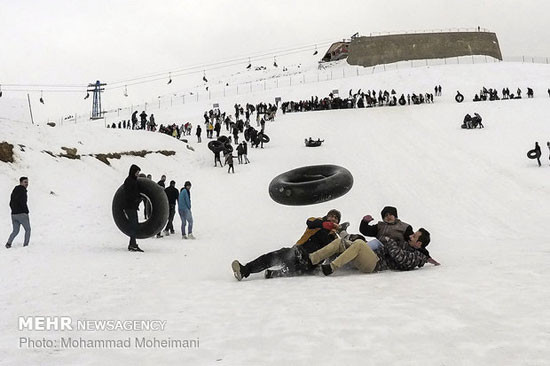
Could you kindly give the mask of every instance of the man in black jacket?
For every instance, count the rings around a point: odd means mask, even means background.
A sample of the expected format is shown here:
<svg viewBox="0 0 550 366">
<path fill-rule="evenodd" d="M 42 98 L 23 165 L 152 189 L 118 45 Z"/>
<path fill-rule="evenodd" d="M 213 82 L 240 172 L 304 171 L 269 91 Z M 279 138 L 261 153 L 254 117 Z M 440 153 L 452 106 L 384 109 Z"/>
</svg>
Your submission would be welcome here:
<svg viewBox="0 0 550 366">
<path fill-rule="evenodd" d="M 172 179 L 169 186 L 165 190 L 168 199 L 169 207 L 169 216 L 167 224 L 164 230 L 165 235 L 173 234 L 175 233 L 173 225 L 173 219 L 175 215 L 175 209 L 179 196 L 179 191 L 175 186 L 176 182 Z"/>
<path fill-rule="evenodd" d="M 344 224 L 340 225 L 341 213 L 337 210 L 333 209 L 328 212 L 326 216 L 319 218 L 311 217 L 306 222 L 307 228 L 302 236 L 293 247 L 286 247 L 263 255 L 243 266 L 237 259 L 231 263 L 235 278 L 239 281 L 253 273 L 257 273 L 266 270 L 265 276 L 266 278 L 298 275 L 304 273 L 310 272 L 314 268 L 309 261 L 308 255 L 322 248 L 337 238 L 336 232 L 343 229 Z M 282 268 L 277 270 L 269 270 L 268 268 L 275 266 L 282 266 Z"/>
<path fill-rule="evenodd" d="M 139 204 L 140 204 L 141 200 L 137 179 L 141 169 L 136 165 L 134 164 L 130 167 L 128 176 L 125 180 L 123 185 L 124 187 L 125 199 L 123 208 L 129 220 L 130 226 L 130 239 L 128 249 L 129 251 L 140 252 L 144 251 L 138 247 L 136 240 L 136 237 L 138 225 L 138 217 L 137 213 Z"/>
<path fill-rule="evenodd" d="M 14 188 L 11 194 L 10 201 L 11 214 L 13 230 L 9 237 L 5 247 L 10 249 L 14 239 L 18 234 L 20 230 L 20 226 L 23 225 L 25 232 L 25 236 L 23 245 L 24 247 L 28 246 L 30 238 L 31 230 L 29 218 L 29 212 L 27 204 L 27 197 L 28 177 L 21 177 L 19 180 L 20 184 Z"/>
</svg>

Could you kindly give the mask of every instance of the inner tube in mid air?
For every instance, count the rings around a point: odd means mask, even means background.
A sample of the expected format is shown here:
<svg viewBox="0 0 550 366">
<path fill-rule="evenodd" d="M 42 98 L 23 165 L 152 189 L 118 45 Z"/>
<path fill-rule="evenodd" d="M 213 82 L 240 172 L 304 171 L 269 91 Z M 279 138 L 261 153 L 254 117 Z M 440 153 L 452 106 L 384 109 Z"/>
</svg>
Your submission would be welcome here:
<svg viewBox="0 0 550 366">
<path fill-rule="evenodd" d="M 269 186 L 269 193 L 272 199 L 276 202 L 285 205 L 295 206 L 316 204 L 332 200 L 341 196 L 348 192 L 353 187 L 353 177 L 349 170 L 337 165 L 317 165 L 303 167 L 291 170 L 275 177 L 271 182 Z"/>
</svg>

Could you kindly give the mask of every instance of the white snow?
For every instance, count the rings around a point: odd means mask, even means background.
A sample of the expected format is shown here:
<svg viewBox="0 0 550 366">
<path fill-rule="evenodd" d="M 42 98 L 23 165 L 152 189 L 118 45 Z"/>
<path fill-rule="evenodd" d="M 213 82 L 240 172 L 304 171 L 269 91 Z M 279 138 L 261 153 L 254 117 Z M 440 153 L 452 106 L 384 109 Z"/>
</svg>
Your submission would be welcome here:
<svg viewBox="0 0 550 366">
<path fill-rule="evenodd" d="M 0 163 L 0 238 L 7 238 L 11 230 L 9 195 L 21 175 L 29 176 L 29 204 L 32 232 L 30 247 L 21 248 L 23 229 L 10 250 L 0 250 L 0 365 L 186 364 L 191 365 L 547 365 L 550 358 L 550 319 L 547 307 L 550 296 L 548 224 L 550 220 L 550 167 L 546 143 L 550 138 L 550 99 L 546 91 L 550 84 L 550 66 L 544 65 L 498 63 L 477 65 L 451 65 L 397 70 L 220 99 L 221 109 L 231 113 L 233 103 L 272 102 L 275 95 L 285 100 L 325 96 L 335 88 L 346 96 L 349 89 L 394 89 L 398 92 L 430 92 L 441 83 L 444 95 L 425 105 L 278 114 L 275 122 L 268 122 L 265 130 L 272 140 L 263 150 L 249 149 L 250 165 L 235 165 L 235 175 L 214 166 L 203 130 L 203 144 L 190 135 L 191 152 L 184 143 L 159 133 L 105 129 L 102 121 L 52 127 L 3 120 L 1 140 L 15 145 L 16 163 Z M 237 283 L 229 267 L 234 258 L 246 263 L 261 254 L 292 244 L 303 234 L 306 219 L 337 207 L 356 233 L 363 214 L 377 217 L 385 204 L 397 206 L 400 218 L 417 228 L 425 227 L 433 234 L 429 250 L 442 266 L 427 265 L 413 272 L 388 272 L 366 275 L 350 269 L 326 278 L 322 275 L 266 280 L 261 273 Z M 179 187 L 190 179 L 196 241 L 182 241 L 176 216 L 177 235 L 137 241 L 146 253 L 128 253 L 127 238 L 112 223 L 111 198 L 133 162 L 157 181 L 163 173 Z M 352 172 L 355 184 L 349 193 L 336 200 L 312 206 L 286 207 L 271 201 L 267 189 L 272 177 L 295 167 L 325 163 L 344 166 Z M 74 320 L 166 320 L 165 331 L 34 331 L 18 329 L 19 316 L 69 316 Z M 59 347 L 60 338 L 102 340 L 135 337 L 200 340 L 199 348 L 112 349 Z M 61 147 L 76 147 L 80 154 L 149 150 L 175 150 L 175 157 L 152 153 L 144 158 L 125 156 L 108 166 L 89 155 L 77 160 L 55 158 L 43 152 L 62 153 Z M 511 89 L 533 87 L 535 99 L 470 103 L 481 86 Z M 159 123 L 190 120 L 195 127 L 210 104 L 206 102 L 172 109 L 151 110 Z M 464 114 L 480 112 L 486 129 L 460 130 Z M 20 346 L 21 338 L 56 340 L 58 346 L 50 348 Z M 536 141 L 542 146 L 542 168 L 525 156 Z M 321 148 L 305 148 L 302 139 L 309 136 L 326 139 Z M 457 89 L 467 97 L 463 104 L 453 101 Z"/>
</svg>

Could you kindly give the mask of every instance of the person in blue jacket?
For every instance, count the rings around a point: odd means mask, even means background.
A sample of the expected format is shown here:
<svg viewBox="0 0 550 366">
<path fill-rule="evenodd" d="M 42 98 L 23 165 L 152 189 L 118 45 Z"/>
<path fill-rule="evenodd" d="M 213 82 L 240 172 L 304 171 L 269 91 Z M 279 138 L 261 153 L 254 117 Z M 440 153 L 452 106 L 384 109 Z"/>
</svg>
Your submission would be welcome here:
<svg viewBox="0 0 550 366">
<path fill-rule="evenodd" d="M 183 188 L 180 192 L 178 200 L 178 211 L 182 222 L 181 226 L 182 234 L 182 239 L 195 239 L 192 233 L 193 227 L 193 219 L 191 209 L 191 205 L 190 190 L 192 185 L 190 181 L 186 181 Z M 186 235 L 186 227 L 188 223 L 188 230 Z"/>
</svg>

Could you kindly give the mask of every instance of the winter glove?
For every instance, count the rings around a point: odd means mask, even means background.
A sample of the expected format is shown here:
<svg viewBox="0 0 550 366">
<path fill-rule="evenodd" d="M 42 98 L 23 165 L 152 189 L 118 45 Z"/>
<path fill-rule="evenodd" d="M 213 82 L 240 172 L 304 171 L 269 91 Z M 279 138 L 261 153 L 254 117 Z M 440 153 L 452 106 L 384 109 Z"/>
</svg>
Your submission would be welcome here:
<svg viewBox="0 0 550 366">
<path fill-rule="evenodd" d="M 334 223 L 329 221 L 324 221 L 322 225 L 324 229 L 331 231 L 331 230 L 335 229 L 338 225 Z"/>
<path fill-rule="evenodd" d="M 363 217 L 363 221 L 367 222 L 368 223 L 369 223 L 374 220 L 372 216 L 371 215 L 367 215 Z"/>
</svg>

